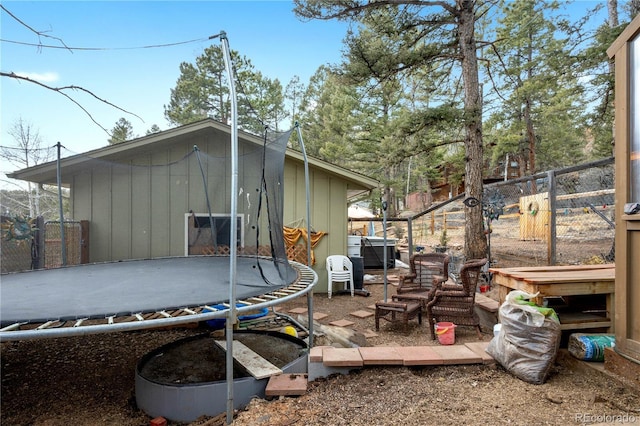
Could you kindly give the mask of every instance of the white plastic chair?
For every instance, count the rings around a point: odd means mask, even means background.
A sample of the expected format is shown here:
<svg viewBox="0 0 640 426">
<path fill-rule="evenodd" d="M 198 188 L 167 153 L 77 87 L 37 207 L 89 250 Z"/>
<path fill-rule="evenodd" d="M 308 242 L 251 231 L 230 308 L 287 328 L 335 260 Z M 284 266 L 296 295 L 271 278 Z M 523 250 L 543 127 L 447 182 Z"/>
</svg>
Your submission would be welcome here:
<svg viewBox="0 0 640 426">
<path fill-rule="evenodd" d="M 330 299 L 332 295 L 332 287 L 334 282 L 343 282 L 345 291 L 349 285 L 352 298 L 354 295 L 354 290 L 353 267 L 351 260 L 347 256 L 339 255 L 332 255 L 327 257 L 326 262 L 326 267 L 328 274 L 328 298 Z"/>
</svg>

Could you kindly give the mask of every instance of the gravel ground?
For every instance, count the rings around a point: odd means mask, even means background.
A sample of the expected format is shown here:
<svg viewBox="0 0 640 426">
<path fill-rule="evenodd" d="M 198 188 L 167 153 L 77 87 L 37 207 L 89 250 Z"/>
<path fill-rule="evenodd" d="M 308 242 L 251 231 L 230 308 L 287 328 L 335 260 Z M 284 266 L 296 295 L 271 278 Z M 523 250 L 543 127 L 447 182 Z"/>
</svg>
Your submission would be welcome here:
<svg viewBox="0 0 640 426">
<path fill-rule="evenodd" d="M 616 379 L 589 369 L 576 369 L 558 362 L 544 385 L 532 385 L 517 379 L 499 366 L 395 367 L 371 367 L 343 376 L 330 377 L 310 383 L 306 394 L 297 398 L 289 397 L 269 401 L 256 399 L 245 409 L 236 414 L 233 425 L 470 425 L 481 424 L 550 425 L 592 424 L 608 420 L 628 419 L 640 423 L 640 394 L 633 388 Z M 152 419 L 136 407 L 134 381 L 136 364 L 143 355 L 163 344 L 203 332 L 201 328 L 128 332 L 34 341 L 9 342 L 1 344 L 1 424 L 6 425 L 63 426 L 72 425 L 112 425 L 133 426 L 148 425 Z M 355 323 L 350 327 L 362 335 L 374 330 L 373 317 L 361 319 L 348 315 L 357 310 L 366 310 L 384 296 L 384 285 L 366 283 L 365 288 L 371 292 L 371 297 L 338 295 L 329 300 L 323 295 L 314 296 L 314 311 L 329 315 L 319 323 L 326 325 L 335 320 L 346 319 Z M 383 322 L 377 336 L 367 337 L 366 343 L 372 345 L 434 345 L 424 326 L 413 320 L 408 334 L 393 324 Z M 472 328 L 460 327 L 456 331 L 456 343 L 474 341 L 478 338 Z M 225 424 L 223 415 L 216 418 L 202 418 L 190 424 L 194 426 Z M 284 312 L 297 307 L 306 307 L 306 296 L 278 308 Z M 394 294 L 394 285 L 388 285 L 388 295 Z"/>
</svg>

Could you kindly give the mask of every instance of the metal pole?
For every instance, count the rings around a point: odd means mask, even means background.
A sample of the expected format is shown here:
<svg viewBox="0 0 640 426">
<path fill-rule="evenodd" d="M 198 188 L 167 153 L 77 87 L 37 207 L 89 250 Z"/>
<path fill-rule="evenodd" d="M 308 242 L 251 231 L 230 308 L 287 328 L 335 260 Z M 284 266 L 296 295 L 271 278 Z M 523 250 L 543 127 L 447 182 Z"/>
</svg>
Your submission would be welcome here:
<svg viewBox="0 0 640 426">
<path fill-rule="evenodd" d="M 491 220 L 488 216 L 487 219 L 487 255 L 488 261 L 487 263 L 490 268 L 492 264 L 491 253 Z"/>
<path fill-rule="evenodd" d="M 310 211 L 310 193 L 309 174 L 308 161 L 305 146 L 303 140 L 300 125 L 296 121 L 295 126 L 297 130 L 300 145 L 304 159 L 305 177 L 306 203 L 307 227 L 307 265 L 310 269 L 312 267 L 311 262 L 312 262 L 311 253 L 311 234 Z M 314 332 L 313 321 L 313 296 L 312 292 L 307 292 L 308 314 L 308 325 L 309 340 L 308 344 L 309 348 L 313 347 Z"/>
<path fill-rule="evenodd" d="M 386 191 L 382 201 L 383 219 L 383 252 L 384 250 L 383 259 L 383 272 L 384 294 L 384 301 L 387 302 L 388 300 L 387 289 L 388 285 L 387 276 L 387 234 L 386 217 L 386 213 L 388 205 Z"/>
<path fill-rule="evenodd" d="M 238 182 L 238 145 L 237 122 L 237 102 L 233 76 L 230 52 L 226 32 L 220 31 L 220 37 L 227 75 L 230 94 L 231 108 L 231 177 L 230 200 L 231 213 L 230 234 L 230 243 L 229 300 L 230 306 L 226 323 L 226 369 L 227 391 L 227 407 L 226 420 L 227 424 L 232 424 L 234 407 L 233 400 L 233 331 L 236 321 L 236 292 L 237 244 L 237 204 Z"/>
<path fill-rule="evenodd" d="M 548 172 L 549 189 L 548 196 L 549 197 L 548 202 L 550 212 L 548 216 L 549 225 L 548 234 L 549 241 L 548 242 L 548 265 L 552 266 L 556 264 L 556 241 L 557 234 L 556 221 L 557 217 L 556 212 L 556 185 L 555 172 L 552 170 Z"/>
<path fill-rule="evenodd" d="M 57 184 L 58 188 L 59 210 L 60 222 L 61 244 L 61 252 L 62 266 L 67 266 L 67 260 L 66 245 L 65 236 L 64 217 L 63 200 L 61 182 L 61 143 L 57 141 Z"/>
<path fill-rule="evenodd" d="M 413 230 L 412 219 L 410 216 L 407 220 L 407 229 L 408 237 L 407 235 L 408 243 L 408 255 L 409 259 L 410 259 L 413 253 L 413 236 L 412 238 Z"/>
<path fill-rule="evenodd" d="M 406 188 L 405 203 L 409 204 L 408 203 L 409 191 L 410 186 L 411 168 L 413 156 L 412 155 L 409 159 L 408 169 L 407 178 Z"/>
</svg>

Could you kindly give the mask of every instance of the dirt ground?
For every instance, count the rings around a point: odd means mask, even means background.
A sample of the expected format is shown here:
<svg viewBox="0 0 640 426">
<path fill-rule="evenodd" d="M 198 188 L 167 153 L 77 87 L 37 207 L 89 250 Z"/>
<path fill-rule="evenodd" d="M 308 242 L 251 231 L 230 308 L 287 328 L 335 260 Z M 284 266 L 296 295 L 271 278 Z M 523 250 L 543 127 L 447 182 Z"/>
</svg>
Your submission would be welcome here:
<svg viewBox="0 0 640 426">
<path fill-rule="evenodd" d="M 619 420 L 640 422 L 640 392 L 622 381 L 589 368 L 577 368 L 572 364 L 557 362 L 544 385 L 532 385 L 512 376 L 501 367 L 484 365 L 433 367 L 375 367 L 311 382 L 305 395 L 298 397 L 285 397 L 269 401 L 256 399 L 246 408 L 236 413 L 233 425 L 470 425 L 481 424 L 550 425 L 591 424 Z M 152 419 L 136 407 L 134 381 L 136 365 L 142 356 L 165 343 L 204 332 L 203 328 L 182 328 L 178 329 L 128 332 L 33 341 L 10 342 L 1 344 L 1 397 L 0 420 L 3 425 L 63 426 L 72 425 L 111 425 L 134 426 L 148 425 Z M 421 326 L 412 320 L 408 335 L 394 324 L 382 321 L 380 331 L 373 337 L 374 317 L 358 318 L 348 314 L 358 310 L 365 310 L 384 297 L 384 285 L 365 282 L 365 288 L 372 294 L 368 297 L 339 294 L 328 300 L 325 295 L 313 296 L 314 312 L 328 315 L 318 323 L 326 325 L 335 320 L 346 319 L 355 323 L 349 327 L 366 336 L 366 345 L 438 345 L 430 337 L 424 322 Z M 468 327 L 458 327 L 456 331 L 456 343 L 478 340 L 475 331 Z M 292 308 L 306 308 L 306 296 L 282 305 L 277 309 L 288 314 Z M 214 418 L 201 418 L 189 425 L 196 426 L 225 424 L 225 415 Z M 387 293 L 389 297 L 396 292 L 390 277 Z M 483 339 L 492 339 L 488 333 Z"/>
</svg>

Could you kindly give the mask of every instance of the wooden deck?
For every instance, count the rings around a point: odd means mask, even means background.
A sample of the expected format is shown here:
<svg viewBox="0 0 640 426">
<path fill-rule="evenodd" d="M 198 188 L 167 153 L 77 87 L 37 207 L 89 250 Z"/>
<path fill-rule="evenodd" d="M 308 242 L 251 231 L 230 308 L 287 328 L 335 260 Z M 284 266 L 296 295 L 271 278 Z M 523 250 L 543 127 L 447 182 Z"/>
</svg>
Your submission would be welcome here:
<svg viewBox="0 0 640 426">
<path fill-rule="evenodd" d="M 499 287 L 499 295 L 500 303 L 504 302 L 507 294 L 512 290 L 521 290 L 531 294 L 539 294 L 533 301 L 542 306 L 545 298 L 593 295 L 603 295 L 605 299 L 606 311 L 601 315 L 584 310 L 577 312 L 559 312 L 561 328 L 566 330 L 579 329 L 606 328 L 611 331 L 613 326 L 612 319 L 614 315 L 613 295 L 615 290 L 615 264 L 603 264 L 599 265 L 580 265 L 558 266 L 499 268 L 489 268 L 494 274 L 494 281 Z"/>
</svg>

